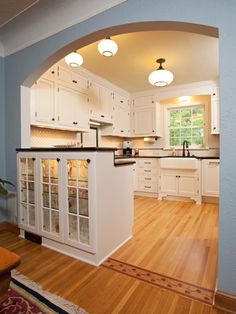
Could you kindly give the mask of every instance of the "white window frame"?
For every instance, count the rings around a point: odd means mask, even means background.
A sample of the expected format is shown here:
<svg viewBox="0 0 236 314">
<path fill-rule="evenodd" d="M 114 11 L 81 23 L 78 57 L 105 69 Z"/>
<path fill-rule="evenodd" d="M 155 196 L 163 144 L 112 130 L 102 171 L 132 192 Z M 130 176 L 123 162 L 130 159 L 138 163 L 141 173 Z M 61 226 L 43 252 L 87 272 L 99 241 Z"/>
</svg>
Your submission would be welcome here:
<svg viewBox="0 0 236 314">
<path fill-rule="evenodd" d="M 208 149 L 208 135 L 209 131 L 208 120 L 209 122 L 208 102 L 201 102 L 198 101 L 194 102 L 189 102 L 183 103 L 179 105 L 175 104 L 166 104 L 164 110 L 164 122 L 165 142 L 164 149 L 165 149 L 169 150 L 174 148 L 177 149 L 182 149 L 182 145 L 178 146 L 170 146 L 169 129 L 169 116 L 170 118 L 169 111 L 171 110 L 185 108 L 190 108 L 199 106 L 203 106 L 204 108 L 204 122 L 205 120 L 204 127 L 204 145 L 202 146 L 194 145 L 190 145 L 189 149 L 194 149 L 194 150 L 198 149 L 202 150 L 203 149 Z"/>
</svg>

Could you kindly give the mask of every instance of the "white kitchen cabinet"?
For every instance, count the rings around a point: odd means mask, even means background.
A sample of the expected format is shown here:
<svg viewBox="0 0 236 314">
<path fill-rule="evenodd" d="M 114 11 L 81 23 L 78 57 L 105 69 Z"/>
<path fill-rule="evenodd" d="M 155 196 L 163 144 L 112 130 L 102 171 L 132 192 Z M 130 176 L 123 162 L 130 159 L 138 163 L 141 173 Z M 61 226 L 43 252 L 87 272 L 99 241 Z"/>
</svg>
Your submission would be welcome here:
<svg viewBox="0 0 236 314">
<path fill-rule="evenodd" d="M 137 159 L 136 168 L 136 187 L 135 194 L 140 195 L 153 196 L 157 196 L 158 190 L 158 159 L 156 158 L 139 158 Z"/>
<path fill-rule="evenodd" d="M 26 230 L 41 237 L 42 245 L 59 251 L 94 265 L 99 265 L 110 255 L 132 237 L 133 213 L 133 176 L 132 165 L 128 165 L 116 167 L 114 163 L 114 149 L 97 149 L 87 151 L 77 148 L 69 152 L 54 149 L 50 151 L 29 149 L 18 150 L 17 156 L 19 225 L 22 238 Z"/>
<path fill-rule="evenodd" d="M 130 110 L 128 98 L 117 93 L 114 93 L 112 120 L 113 121 L 113 125 L 104 126 L 101 131 L 101 135 L 110 135 L 117 136 L 126 137 L 130 136 Z"/>
<path fill-rule="evenodd" d="M 18 203 L 19 213 L 18 217 L 19 227 L 25 230 L 33 232 L 38 232 L 38 218 L 36 214 L 36 209 L 35 207 L 37 202 L 36 199 L 36 176 L 35 157 L 31 154 L 26 157 L 22 157 L 18 159 Z"/>
<path fill-rule="evenodd" d="M 33 86 L 31 90 L 31 116 L 32 120 L 31 123 L 35 125 L 54 125 L 55 123 L 56 108 L 55 107 L 55 85 L 54 81 L 46 78 L 41 78 L 43 79 L 38 80 Z"/>
<path fill-rule="evenodd" d="M 202 195 L 204 196 L 208 196 L 219 197 L 219 189 L 220 169 L 220 160 L 218 159 L 203 159 L 202 162 Z"/>
<path fill-rule="evenodd" d="M 39 201 L 40 215 L 39 222 L 40 220 L 40 234 L 54 240 L 61 241 L 62 239 L 62 210 L 61 197 L 62 193 L 61 186 L 61 182 L 62 178 L 60 172 L 61 169 L 59 165 L 60 159 L 55 156 L 57 155 L 52 155 L 39 158 L 40 177 L 39 192 L 40 197 Z"/>
<path fill-rule="evenodd" d="M 134 99 L 132 107 L 132 136 L 140 137 L 147 136 L 162 136 L 162 112 L 161 105 L 155 100 L 154 96 L 143 96 Z"/>
<path fill-rule="evenodd" d="M 85 131 L 89 130 L 89 114 L 88 99 L 87 95 L 80 92 L 64 86 L 58 85 L 57 103 L 58 107 L 58 125 L 72 129 L 76 130 Z"/>
<path fill-rule="evenodd" d="M 214 87 L 212 88 L 211 101 L 211 134 L 220 134 L 220 100 L 219 91 L 219 87 Z"/>
<path fill-rule="evenodd" d="M 159 197 L 160 201 L 163 197 L 172 196 L 190 198 L 200 205 L 201 201 L 201 188 L 200 181 L 201 177 L 200 166 L 200 161 L 197 162 L 197 167 L 194 169 L 185 169 L 176 167 L 176 169 L 172 168 L 167 168 L 165 164 L 165 160 L 163 157 L 160 162 L 159 183 Z"/>
<path fill-rule="evenodd" d="M 60 65 L 58 67 L 58 79 L 61 83 L 70 88 L 80 92 L 87 93 L 88 89 L 88 85 L 89 83 L 88 79 L 80 74 L 76 73 L 75 71 L 71 71 L 70 69 L 65 68 Z"/>
</svg>

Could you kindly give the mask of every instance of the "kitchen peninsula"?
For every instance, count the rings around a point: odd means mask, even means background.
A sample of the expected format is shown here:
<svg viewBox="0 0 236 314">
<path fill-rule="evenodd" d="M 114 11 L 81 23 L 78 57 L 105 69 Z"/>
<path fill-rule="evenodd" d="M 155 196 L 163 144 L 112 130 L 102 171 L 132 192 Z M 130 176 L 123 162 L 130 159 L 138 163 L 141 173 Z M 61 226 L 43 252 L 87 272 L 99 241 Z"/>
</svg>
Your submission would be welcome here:
<svg viewBox="0 0 236 314">
<path fill-rule="evenodd" d="M 116 164 L 114 158 L 114 148 L 48 148 L 35 148 L 17 149 L 19 226 L 22 238 L 31 235 L 38 235 L 42 242 L 42 245 L 64 253 L 94 265 L 98 265 L 122 245 L 132 237 L 133 215 L 133 160 Z"/>
</svg>

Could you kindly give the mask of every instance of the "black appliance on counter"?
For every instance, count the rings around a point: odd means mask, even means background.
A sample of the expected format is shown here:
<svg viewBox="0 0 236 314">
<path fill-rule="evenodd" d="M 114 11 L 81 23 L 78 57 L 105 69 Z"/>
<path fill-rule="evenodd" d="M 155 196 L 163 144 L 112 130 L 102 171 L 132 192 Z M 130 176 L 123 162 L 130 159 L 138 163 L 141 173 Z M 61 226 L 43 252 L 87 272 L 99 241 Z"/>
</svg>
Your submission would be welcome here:
<svg viewBox="0 0 236 314">
<path fill-rule="evenodd" d="M 123 149 L 123 155 L 130 156 L 132 155 L 132 148 L 128 147 L 124 148 Z"/>
</svg>

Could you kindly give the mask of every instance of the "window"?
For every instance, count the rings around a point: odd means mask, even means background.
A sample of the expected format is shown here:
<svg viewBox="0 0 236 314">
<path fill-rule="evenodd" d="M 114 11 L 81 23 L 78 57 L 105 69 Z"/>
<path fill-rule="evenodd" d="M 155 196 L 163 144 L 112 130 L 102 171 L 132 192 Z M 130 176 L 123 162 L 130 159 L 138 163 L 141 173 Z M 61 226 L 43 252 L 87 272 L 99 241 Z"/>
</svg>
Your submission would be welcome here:
<svg viewBox="0 0 236 314">
<path fill-rule="evenodd" d="M 169 146 L 174 146 L 176 147 L 181 146 L 184 140 L 187 140 L 189 144 L 193 147 L 203 147 L 205 144 L 204 136 L 205 134 L 205 114 L 204 105 L 198 105 L 196 106 L 176 108 L 171 108 L 167 111 L 169 111 L 169 127 L 168 131 L 169 135 Z"/>
</svg>

